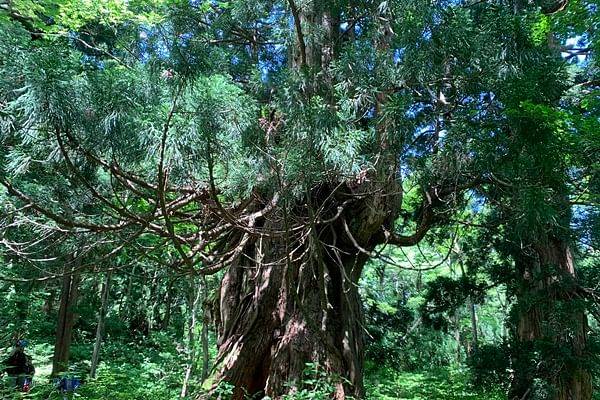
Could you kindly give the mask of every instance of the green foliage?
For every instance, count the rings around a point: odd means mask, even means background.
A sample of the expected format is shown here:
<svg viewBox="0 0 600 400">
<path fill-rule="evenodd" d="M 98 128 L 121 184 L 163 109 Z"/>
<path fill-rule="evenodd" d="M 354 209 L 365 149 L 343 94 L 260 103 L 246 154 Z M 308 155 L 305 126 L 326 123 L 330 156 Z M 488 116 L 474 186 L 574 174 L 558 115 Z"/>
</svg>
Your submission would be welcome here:
<svg viewBox="0 0 600 400">
<path fill-rule="evenodd" d="M 469 386 L 468 378 L 464 370 L 440 369 L 432 371 L 416 373 L 400 372 L 390 368 L 388 369 L 377 369 L 373 372 L 369 372 L 367 379 L 367 398 L 381 400 L 460 400 L 464 399 L 475 400 L 500 400 L 507 397 L 499 390 L 491 390 L 482 388 L 476 389 Z"/>
<path fill-rule="evenodd" d="M 339 377 L 331 376 L 323 367 L 316 363 L 307 363 L 303 374 L 303 378 L 301 382 L 287 383 L 293 388 L 290 394 L 287 394 L 282 397 L 283 400 L 325 400 L 330 399 L 335 393 L 336 389 L 336 385 L 343 380 Z"/>
<path fill-rule="evenodd" d="M 540 14 L 537 21 L 532 25 L 532 40 L 534 44 L 538 45 L 542 45 L 548 38 L 550 31 L 550 21 L 549 23 L 550 18 L 546 15 Z"/>
<path fill-rule="evenodd" d="M 475 386 L 483 388 L 488 387 L 498 387 L 507 390 L 510 383 L 511 365 L 510 354 L 511 356 L 511 350 L 508 343 L 499 343 L 495 344 L 487 344 L 480 347 L 477 352 L 471 355 L 468 359 L 468 364 L 472 377 L 472 381 Z"/>
<path fill-rule="evenodd" d="M 0 180 L 13 185 L 49 211 L 44 213 L 0 188 L 0 272 L 2 343 L 7 347 L 14 336 L 29 335 L 36 344 L 32 350 L 41 373 L 30 398 L 57 397 L 47 382 L 49 349 L 56 326 L 56 300 L 68 256 L 85 248 L 80 301 L 71 357 L 72 373 L 87 375 L 99 307 L 97 271 L 109 268 L 115 271 L 98 378 L 86 382 L 79 392 L 82 397 L 124 399 L 177 398 L 186 361 L 198 369 L 199 360 L 184 360 L 196 345 L 185 342 L 190 320 L 190 283 L 183 279 L 212 259 L 208 257 L 183 271 L 180 252 L 192 251 L 206 231 L 223 228 L 223 242 L 236 237 L 235 229 L 255 235 L 228 213 L 281 194 L 275 218 L 303 211 L 309 192 L 336 185 L 345 196 L 360 181 L 386 190 L 399 183 L 402 199 L 373 237 L 387 235 L 389 229 L 408 235 L 418 229 L 426 210 L 433 209 L 429 236 L 415 249 L 376 248 L 391 266 L 375 261 L 366 267 L 359 287 L 364 300 L 366 356 L 381 369 L 372 368 L 368 391 L 373 398 L 495 398 L 476 388 L 506 388 L 509 360 L 530 379 L 532 395 L 542 399 L 551 393 L 552 376 L 583 366 L 597 371 L 597 333 L 591 333 L 589 351 L 579 356 L 567 342 L 578 335 L 579 312 L 597 313 L 600 152 L 598 37 L 599 11 L 594 1 L 570 0 L 567 9 L 554 12 L 555 1 L 371 1 L 297 2 L 301 10 L 341 12 L 330 34 L 321 25 L 327 18 L 310 15 L 299 26 L 313 64 L 298 66 L 300 39 L 288 1 L 96 0 L 15 0 L 0 3 Z M 326 374 L 322 366 L 311 364 L 289 399 L 329 398 L 339 380 Z M 557 239 L 573 248 L 578 268 L 578 282 L 555 266 L 539 264 L 539 251 Z M 514 330 L 520 318 L 536 306 L 545 311 L 540 338 L 521 348 Z M 178 190 L 203 197 L 210 190 L 211 204 L 193 199 L 173 211 L 174 227 L 160 230 L 171 222 L 158 208 L 159 183 L 168 189 L 164 201 L 176 201 Z M 459 367 L 467 357 L 475 388 L 468 387 L 469 374 L 461 370 L 437 370 L 442 367 Z M 218 298 L 202 303 L 216 321 Z M 369 190 L 356 198 L 383 194 L 383 202 L 398 195 Z M 216 241 L 205 246 L 222 254 L 231 249 Z M 220 227 L 204 220 L 216 214 L 226 222 Z M 354 209 L 344 204 L 340 220 L 350 217 Z M 126 179 L 110 172 L 117 167 L 127 171 Z M 343 253 L 366 253 L 348 244 Z M 222 384 L 219 395 L 229 396 L 232 388 Z M 338 225 L 331 232 L 345 241 Z M 131 179 L 144 182 L 130 191 Z M 309 221 L 304 214 L 292 216 L 299 221 Z M 91 233 L 94 222 L 104 228 Z"/>
<path fill-rule="evenodd" d="M 82 378 L 82 386 L 68 398 L 101 399 L 107 398 L 125 400 L 156 398 L 165 399 L 179 399 L 180 388 L 180 360 L 168 339 L 161 344 L 146 343 L 142 344 L 113 341 L 108 341 L 104 347 L 105 361 L 101 363 L 96 379 L 90 379 L 86 377 L 90 354 L 90 344 L 78 344 L 73 347 L 71 356 L 72 366 L 64 376 Z M 36 367 L 36 373 L 32 389 L 26 397 L 32 399 L 59 399 L 63 398 L 49 378 L 49 367 L 46 363 L 50 361 L 52 350 L 49 345 L 43 347 L 35 346 L 30 350 L 34 355 L 34 363 Z"/>
<path fill-rule="evenodd" d="M 459 306 L 465 305 L 468 298 L 475 303 L 483 303 L 487 287 L 484 282 L 476 282 L 472 277 L 464 276 L 456 280 L 449 277 L 441 276 L 432 281 L 427 283 L 427 286 L 421 313 L 425 323 L 430 325 L 437 329 L 447 330 L 447 324 L 442 315 L 444 313 L 453 314 Z"/>
</svg>

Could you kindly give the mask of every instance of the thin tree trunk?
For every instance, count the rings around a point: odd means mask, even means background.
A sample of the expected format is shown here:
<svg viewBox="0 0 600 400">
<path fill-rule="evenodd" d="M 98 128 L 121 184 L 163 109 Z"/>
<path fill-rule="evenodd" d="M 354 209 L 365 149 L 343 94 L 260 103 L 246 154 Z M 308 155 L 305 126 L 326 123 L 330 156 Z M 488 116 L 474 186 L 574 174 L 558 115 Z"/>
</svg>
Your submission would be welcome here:
<svg viewBox="0 0 600 400">
<path fill-rule="evenodd" d="M 168 284 L 165 299 L 165 311 L 164 315 L 161 320 L 161 329 L 164 330 L 168 329 L 171 319 L 172 308 L 173 298 L 173 281 L 171 280 Z"/>
<path fill-rule="evenodd" d="M 207 284 L 206 277 L 202 277 L 202 287 L 204 295 L 203 308 L 203 316 L 201 336 L 202 350 L 202 370 L 201 379 L 203 383 L 207 379 L 209 371 L 209 346 L 208 339 L 210 319 L 210 310 L 208 304 L 208 288 Z"/>
<path fill-rule="evenodd" d="M 153 331 L 157 324 L 156 325 L 157 312 L 159 299 L 158 292 L 159 294 L 159 289 L 158 270 L 156 270 L 153 275 L 149 295 L 148 302 L 150 303 L 149 308 L 149 312 L 147 315 L 147 320 L 148 332 Z"/>
<path fill-rule="evenodd" d="M 31 302 L 28 299 L 30 298 L 30 294 L 33 288 L 33 282 L 26 282 L 15 285 L 15 288 L 19 296 L 16 297 L 15 308 L 16 306 L 16 320 L 17 326 L 25 326 L 29 315 Z M 23 336 L 24 332 L 20 332 L 19 336 Z"/>
<path fill-rule="evenodd" d="M 188 297 L 188 308 L 189 312 L 188 333 L 187 356 L 187 362 L 180 397 L 183 398 L 187 396 L 189 385 L 194 369 L 196 361 L 196 343 L 195 332 L 197 324 L 197 310 L 201 300 L 203 291 L 201 285 L 193 285 L 191 288 L 191 292 Z"/>
<path fill-rule="evenodd" d="M 54 311 L 54 305 L 56 294 L 56 288 L 52 287 L 49 292 L 48 297 L 46 298 L 42 309 L 44 313 L 48 316 L 52 315 Z"/>
<path fill-rule="evenodd" d="M 111 275 L 110 272 L 107 272 L 105 278 L 102 289 L 101 296 L 101 308 L 98 316 L 98 320 L 95 341 L 91 362 L 91 366 L 90 373 L 91 378 L 95 378 L 98 364 L 99 360 L 100 350 L 102 342 L 102 338 L 104 330 L 106 313 L 107 313 L 109 292 L 110 292 L 110 279 Z"/>
<path fill-rule="evenodd" d="M 454 337 L 456 344 L 456 363 L 460 365 L 461 359 L 461 344 L 460 323 L 460 316 L 458 310 L 454 313 L 454 318 L 453 316 L 455 328 Z"/>
<path fill-rule="evenodd" d="M 77 257 L 74 262 L 69 263 L 70 267 L 65 267 L 64 272 L 65 274 L 62 279 L 62 286 L 60 300 L 60 304 L 52 369 L 51 375 L 55 376 L 67 370 L 70 352 L 73 326 L 77 316 L 74 312 L 74 308 L 77 302 L 80 277 L 78 270 L 81 264 L 81 258 Z"/>
<path fill-rule="evenodd" d="M 126 321 L 131 315 L 131 310 L 130 303 L 131 305 L 132 282 L 133 280 L 132 275 L 134 275 L 136 271 L 136 267 L 135 264 L 131 271 L 131 275 L 128 276 L 126 289 L 124 295 L 123 295 L 119 304 L 119 315 L 122 321 Z"/>
<path fill-rule="evenodd" d="M 469 297 L 469 304 L 471 321 L 472 335 L 473 344 L 472 347 L 472 353 L 476 354 L 478 351 L 478 329 L 476 309 L 474 302 L 473 302 L 471 297 Z"/>
<path fill-rule="evenodd" d="M 470 314 L 471 321 L 472 341 L 472 347 L 468 353 L 477 353 L 478 349 L 478 331 L 476 309 L 475 304 L 471 295 L 468 298 L 468 306 Z M 462 260 L 458 261 L 461 271 L 462 276 L 465 277 L 466 275 L 465 269 Z M 455 244 L 455 250 L 456 254 L 461 255 L 462 251 L 459 245 Z"/>
<path fill-rule="evenodd" d="M 498 289 L 497 294 L 498 301 L 501 307 L 503 320 L 501 336 L 503 340 L 509 339 L 508 338 L 508 324 L 509 308 L 507 299 L 508 297 L 507 293 L 505 291 L 505 300 L 503 301 L 500 293 Z"/>
</svg>

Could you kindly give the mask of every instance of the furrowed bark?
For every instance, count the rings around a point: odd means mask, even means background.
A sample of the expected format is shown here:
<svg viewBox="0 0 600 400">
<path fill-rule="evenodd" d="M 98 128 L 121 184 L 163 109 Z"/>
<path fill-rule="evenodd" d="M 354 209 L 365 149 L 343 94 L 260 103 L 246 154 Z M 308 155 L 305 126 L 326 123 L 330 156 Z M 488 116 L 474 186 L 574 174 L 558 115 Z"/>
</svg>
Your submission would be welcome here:
<svg viewBox="0 0 600 400">
<path fill-rule="evenodd" d="M 549 385 L 549 398 L 556 400 L 590 400 L 592 396 L 592 388 L 591 373 L 582 362 L 586 357 L 588 322 L 584 309 L 576 302 L 575 268 L 572 255 L 568 245 L 563 239 L 552 237 L 546 243 L 535 246 L 535 255 L 518 258 L 517 266 L 522 277 L 517 296 L 517 321 L 515 335 L 521 350 L 516 357 L 516 370 L 511 383 L 510 399 L 530 398 L 535 379 L 539 378 Z M 540 344 L 561 350 L 561 357 L 546 357 L 543 363 L 533 366 L 526 361 L 527 353 L 539 348 Z M 566 353 L 569 358 L 568 362 L 563 360 Z"/>
<path fill-rule="evenodd" d="M 67 370 L 69 360 L 73 326 L 77 317 L 74 311 L 77 302 L 79 286 L 81 278 L 80 274 L 78 270 L 81 264 L 81 257 L 76 257 L 75 261 L 65 268 L 65 274 L 62 279 L 63 280 L 60 298 L 60 305 L 55 344 L 52 368 L 51 376 L 55 376 Z"/>
<path fill-rule="evenodd" d="M 220 294 L 219 353 L 217 360 L 218 381 L 226 381 L 234 386 L 233 400 L 243 399 L 245 395 L 262 394 L 278 400 L 283 394 L 296 392 L 308 362 L 323 369 L 337 383 L 333 398 L 342 399 L 352 396 L 359 398 L 363 395 L 363 317 L 357 284 L 368 255 L 357 247 L 370 252 L 382 238 L 382 226 L 392 220 L 397 204 L 379 195 L 371 195 L 359 199 L 332 223 L 313 227 L 308 239 L 294 251 L 285 237 L 262 238 L 248 244 L 237 260 L 226 272 L 221 284 Z M 282 210 L 270 217 L 264 228 L 281 230 L 285 229 Z M 350 186 L 339 192 L 352 193 Z M 319 204 L 318 198 L 307 203 Z M 336 199 L 336 206 L 345 199 Z"/>
</svg>

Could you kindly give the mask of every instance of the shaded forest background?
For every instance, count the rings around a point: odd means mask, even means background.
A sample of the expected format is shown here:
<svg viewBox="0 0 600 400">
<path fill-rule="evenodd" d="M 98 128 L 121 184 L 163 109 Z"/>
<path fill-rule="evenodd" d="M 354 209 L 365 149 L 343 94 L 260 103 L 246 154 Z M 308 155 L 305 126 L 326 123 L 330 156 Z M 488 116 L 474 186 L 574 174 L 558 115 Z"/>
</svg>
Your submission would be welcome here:
<svg viewBox="0 0 600 400">
<path fill-rule="evenodd" d="M 402 271 L 385 264 L 374 263 L 369 266 L 361 283 L 366 321 L 366 398 L 383 399 L 504 399 L 510 373 L 507 344 L 508 334 L 505 322 L 509 310 L 504 291 L 492 288 L 473 302 L 465 302 L 451 311 L 437 313 L 434 321 L 423 321 L 421 310 L 434 284 L 442 279 L 460 280 L 463 275 L 460 266 L 454 258 L 427 272 Z M 202 336 L 204 326 L 201 302 L 196 309 L 196 326 L 190 341 L 189 323 L 195 300 L 194 284 L 201 286 L 202 282 L 176 276 L 161 268 L 144 265 L 149 274 L 126 274 L 112 273 L 108 309 L 98 371 L 95 379 L 87 378 L 90 372 L 104 277 L 100 273 L 82 280 L 76 312 L 78 317 L 74 327 L 68 375 L 83 377 L 85 382 L 78 392 L 83 398 L 140 399 L 177 399 L 180 395 L 190 356 L 194 356 L 194 370 L 189 383 L 189 391 L 196 393 L 208 390 L 212 382 L 202 380 L 203 368 Z M 8 335 L 21 331 L 29 341 L 28 353 L 32 355 L 36 369 L 36 385 L 30 393 L 30 398 L 59 398 L 51 384 L 45 381 L 51 374 L 58 310 L 59 285 L 6 284 L 8 295 L 3 302 L 5 354 L 9 353 L 11 344 Z M 316 392 L 316 398 L 328 399 L 332 378 L 316 367 L 307 366 L 303 394 L 293 398 L 303 399 Z M 416 266 L 441 263 L 440 254 L 425 244 L 421 254 L 417 249 L 406 252 Z M 213 364 L 216 354 L 214 323 L 207 319 L 209 369 Z M 478 357 L 473 357 L 474 339 L 471 312 L 471 303 L 476 311 Z M 215 280 L 209 280 L 208 309 L 214 298 Z M 408 268 L 413 267 L 399 254 L 398 263 Z"/>
</svg>

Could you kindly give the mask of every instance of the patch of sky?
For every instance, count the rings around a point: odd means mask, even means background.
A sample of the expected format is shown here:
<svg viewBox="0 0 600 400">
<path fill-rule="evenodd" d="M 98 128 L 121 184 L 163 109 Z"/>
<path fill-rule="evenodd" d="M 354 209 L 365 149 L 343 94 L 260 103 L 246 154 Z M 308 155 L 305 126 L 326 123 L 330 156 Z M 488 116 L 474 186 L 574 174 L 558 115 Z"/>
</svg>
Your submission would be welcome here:
<svg viewBox="0 0 600 400">
<path fill-rule="evenodd" d="M 468 197 L 470 198 L 470 202 L 469 202 L 472 212 L 476 213 L 480 213 L 484 209 L 486 201 L 485 197 L 480 195 L 480 194 L 473 190 L 468 190 Z"/>
<path fill-rule="evenodd" d="M 426 41 L 427 41 L 431 40 L 432 36 L 432 31 L 431 27 L 427 26 L 423 31 L 422 34 L 422 38 Z"/>
<path fill-rule="evenodd" d="M 105 68 L 105 63 L 103 60 L 99 59 L 96 57 L 91 55 L 83 54 L 81 58 L 81 63 L 85 65 L 92 66 L 96 68 L 101 70 Z"/>
<path fill-rule="evenodd" d="M 413 134 L 413 138 L 409 143 L 404 146 L 402 153 L 401 159 L 405 161 L 410 159 L 417 158 L 426 153 L 430 150 L 430 141 L 424 140 L 425 136 L 435 131 L 435 126 L 433 122 L 427 124 L 423 124 L 416 127 Z M 405 173 L 404 169 L 402 172 Z M 405 172 L 409 172 L 408 170 Z"/>
<path fill-rule="evenodd" d="M 399 170 L 397 173 L 399 177 L 405 177 L 410 175 L 412 170 L 411 169 L 409 165 L 405 163 L 399 163 L 400 167 L 399 166 Z M 403 158 L 405 157 L 400 157 Z"/>
<path fill-rule="evenodd" d="M 154 51 L 154 52 L 158 57 L 159 58 L 163 60 L 168 60 L 170 57 L 170 49 L 167 43 L 166 42 L 161 40 L 154 43 L 152 47 Z"/>
<path fill-rule="evenodd" d="M 492 92 L 487 91 L 478 93 L 477 97 L 471 96 L 466 96 L 461 100 L 461 104 L 470 108 L 476 111 L 470 119 L 474 122 L 481 122 L 486 117 L 493 117 L 495 113 L 502 106 L 496 99 L 496 95 Z"/>
<path fill-rule="evenodd" d="M 259 59 L 258 66 L 262 81 L 267 82 L 271 75 L 280 71 L 287 61 L 287 55 L 285 46 L 281 44 L 269 44 L 261 47 L 259 51 Z"/>
<path fill-rule="evenodd" d="M 364 117 L 370 119 L 375 117 L 376 113 L 376 108 L 374 107 L 369 107 L 364 114 Z"/>
<path fill-rule="evenodd" d="M 585 246 L 591 247 L 594 240 L 594 236 L 597 235 L 593 225 L 589 223 L 598 217 L 598 212 L 596 207 L 589 205 L 577 204 L 572 206 L 572 217 L 570 224 L 571 229 L 579 234 L 579 242 Z"/>
<path fill-rule="evenodd" d="M 352 27 L 351 27 L 350 23 L 346 22 L 342 22 L 339 26 L 340 33 L 341 32 L 347 33 L 348 29 L 353 29 L 355 35 L 358 36 L 362 33 L 362 29 L 358 23 L 354 23 Z"/>
<path fill-rule="evenodd" d="M 179 38 L 178 45 L 182 47 L 187 47 L 193 35 L 191 32 L 185 32 L 187 33 L 182 33 L 178 35 L 178 40 Z"/>
<path fill-rule="evenodd" d="M 598 10 L 598 5 L 594 3 L 589 3 L 591 4 L 587 4 L 587 8 L 589 12 L 593 14 L 597 12 Z"/>
<path fill-rule="evenodd" d="M 156 54 L 160 58 L 164 60 L 170 57 L 170 49 L 168 43 L 163 39 L 163 35 L 159 35 L 156 28 L 146 27 L 142 27 L 139 32 L 138 35 L 139 40 L 137 44 L 138 45 L 140 61 L 144 63 L 149 61 L 152 53 Z M 184 40 L 189 40 L 191 34 L 182 34 Z M 189 35 L 189 37 L 185 36 Z"/>
<path fill-rule="evenodd" d="M 561 56 L 566 59 L 577 64 L 582 64 L 586 62 L 587 56 L 585 53 L 579 54 L 577 50 L 585 49 L 589 45 L 589 41 L 586 35 L 580 35 L 567 39 L 564 45 L 566 51 L 561 52 Z"/>
<path fill-rule="evenodd" d="M 362 34 L 363 30 L 362 26 L 361 25 L 357 23 L 354 27 L 354 32 L 355 36 L 360 36 Z"/>
<path fill-rule="evenodd" d="M 399 49 L 395 49 L 394 52 L 393 59 L 395 64 L 398 64 L 402 62 L 404 58 L 404 56 L 406 52 L 406 48 L 397 48 Z"/>
<path fill-rule="evenodd" d="M 150 55 L 148 49 L 148 34 L 145 30 L 141 30 L 139 34 L 139 36 L 140 40 L 139 40 L 137 45 L 139 50 L 139 54 L 140 60 L 143 63 L 147 63 L 150 59 Z"/>
<path fill-rule="evenodd" d="M 431 104 L 421 103 L 414 103 L 406 110 L 405 114 L 408 118 L 413 119 L 415 119 L 419 114 L 427 109 L 431 108 Z"/>
</svg>

